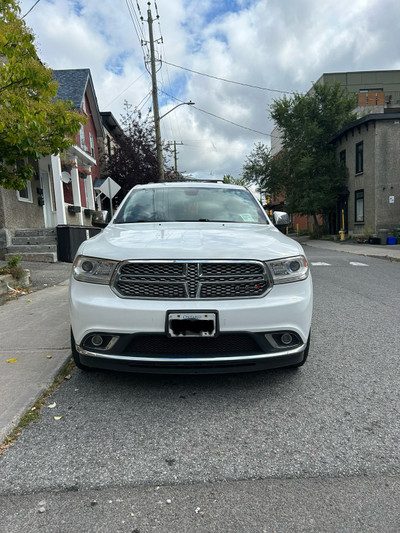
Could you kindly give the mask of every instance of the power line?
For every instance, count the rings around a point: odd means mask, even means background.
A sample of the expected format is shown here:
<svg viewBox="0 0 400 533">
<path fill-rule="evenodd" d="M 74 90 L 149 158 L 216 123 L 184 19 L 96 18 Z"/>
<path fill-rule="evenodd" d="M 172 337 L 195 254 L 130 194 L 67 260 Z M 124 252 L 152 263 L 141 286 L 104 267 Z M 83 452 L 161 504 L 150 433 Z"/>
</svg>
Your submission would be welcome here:
<svg viewBox="0 0 400 533">
<path fill-rule="evenodd" d="M 37 0 L 33 6 L 22 16 L 22 19 L 24 19 L 35 7 L 40 1 L 41 0 Z"/>
<path fill-rule="evenodd" d="M 140 112 L 146 104 L 148 100 L 149 100 L 152 95 L 152 91 L 150 90 L 148 93 L 141 101 L 136 107 L 135 105 L 135 109 Z"/>
<path fill-rule="evenodd" d="M 172 136 L 174 136 L 173 129 L 173 122 L 178 131 L 178 137 L 182 137 L 180 123 L 178 118 L 180 114 L 174 114 L 173 116 L 171 115 L 168 116 L 167 121 Z M 164 45 L 163 33 L 161 28 L 160 17 L 158 11 L 158 7 L 156 2 L 154 2 L 156 10 L 158 25 L 160 36 L 160 40 L 162 53 L 162 57 L 167 57 L 166 52 Z M 162 67 L 160 70 L 160 75 L 162 86 L 168 87 L 168 89 L 172 89 L 172 85 L 169 72 L 168 64 L 165 61 L 165 66 L 167 82 L 164 80 L 163 71 Z"/>
<path fill-rule="evenodd" d="M 242 125 L 236 123 L 227 119 L 221 117 L 212 113 L 199 108 L 194 105 L 193 108 L 197 110 L 226 122 L 246 130 L 263 135 L 264 136 L 268 136 L 270 137 L 271 135 Z"/>
<path fill-rule="evenodd" d="M 272 135 L 241 125 L 229 120 L 212 113 L 205 110 L 201 109 L 194 105 L 190 107 L 192 107 L 197 110 L 226 122 L 246 130 L 263 135 L 264 136 L 268 136 L 270 137 Z M 184 103 L 183 101 L 165 92 L 166 91 L 158 90 L 167 96 L 171 98 L 180 102 Z"/>
<path fill-rule="evenodd" d="M 277 90 L 245 83 L 234 81 L 200 72 L 168 62 L 164 60 L 162 62 L 174 67 L 207 77 L 221 81 L 256 89 L 266 91 L 287 94 L 295 94 L 294 92 L 290 91 Z"/>
<path fill-rule="evenodd" d="M 105 107 L 107 107 L 117 99 L 133 85 L 141 78 L 145 75 L 145 72 L 144 72 L 130 84 L 120 93 L 112 100 L 108 103 L 107 103 Z"/>
<path fill-rule="evenodd" d="M 133 5 L 132 0 L 126 0 L 126 3 L 132 23 L 134 27 L 136 34 L 140 44 L 142 45 L 143 37 L 143 33 L 140 26 L 140 22 L 139 21 Z"/>
</svg>

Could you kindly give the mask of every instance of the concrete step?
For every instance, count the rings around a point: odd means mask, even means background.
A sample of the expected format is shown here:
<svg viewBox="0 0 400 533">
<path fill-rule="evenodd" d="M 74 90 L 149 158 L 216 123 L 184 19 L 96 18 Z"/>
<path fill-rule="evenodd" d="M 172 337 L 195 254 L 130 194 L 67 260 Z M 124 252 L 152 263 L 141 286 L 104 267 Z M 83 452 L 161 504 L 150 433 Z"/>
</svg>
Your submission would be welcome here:
<svg viewBox="0 0 400 533">
<path fill-rule="evenodd" d="M 12 245 L 34 245 L 51 244 L 56 245 L 56 240 L 54 236 L 50 235 L 34 236 L 18 236 L 12 238 Z"/>
<path fill-rule="evenodd" d="M 7 248 L 7 252 L 5 256 L 7 260 L 16 255 L 21 255 L 23 261 L 46 262 L 57 262 L 57 232 L 55 228 L 26 228 L 16 230 L 13 238 L 12 239 L 12 245 Z"/>
<path fill-rule="evenodd" d="M 57 256 L 57 252 L 38 252 L 30 251 L 32 252 L 21 253 L 15 254 L 17 253 L 5 253 L 5 261 L 7 261 L 16 255 L 21 255 L 22 257 L 21 261 L 39 262 L 54 263 L 58 260 Z M 11 247 L 7 249 L 10 250 Z"/>
<path fill-rule="evenodd" d="M 25 229 L 21 229 L 15 230 L 15 237 L 25 237 L 46 236 L 53 236 L 56 240 L 57 234 L 57 232 L 55 228 L 27 228 Z"/>
<path fill-rule="evenodd" d="M 57 244 L 41 244 L 39 245 L 12 245 L 7 248 L 7 253 L 15 255 L 18 254 L 24 254 L 33 252 L 36 253 L 44 253 L 53 252 L 57 253 Z"/>
</svg>

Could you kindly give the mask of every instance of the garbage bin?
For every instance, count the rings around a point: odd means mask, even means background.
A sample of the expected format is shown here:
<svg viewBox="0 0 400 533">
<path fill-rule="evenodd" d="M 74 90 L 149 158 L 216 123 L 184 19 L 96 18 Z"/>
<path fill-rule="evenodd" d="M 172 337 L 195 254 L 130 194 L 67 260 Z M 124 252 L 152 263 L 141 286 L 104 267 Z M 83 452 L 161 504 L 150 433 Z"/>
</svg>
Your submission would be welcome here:
<svg viewBox="0 0 400 533">
<path fill-rule="evenodd" d="M 389 234 L 389 230 L 387 229 L 378 229 L 377 232 L 378 239 L 379 237 L 382 244 L 386 244 L 387 242 L 387 238 Z"/>
<path fill-rule="evenodd" d="M 79 247 L 82 242 L 95 235 L 101 231 L 101 229 L 92 226 L 60 225 L 57 228 L 57 250 L 58 260 L 60 261 L 72 263 Z"/>
</svg>

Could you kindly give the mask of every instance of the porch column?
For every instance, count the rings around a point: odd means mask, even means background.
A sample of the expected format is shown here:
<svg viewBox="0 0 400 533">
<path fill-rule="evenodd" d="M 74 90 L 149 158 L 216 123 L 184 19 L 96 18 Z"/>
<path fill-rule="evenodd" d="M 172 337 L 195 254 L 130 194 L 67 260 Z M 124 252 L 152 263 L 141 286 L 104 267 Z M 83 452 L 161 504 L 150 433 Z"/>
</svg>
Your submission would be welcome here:
<svg viewBox="0 0 400 533">
<path fill-rule="evenodd" d="M 61 179 L 61 173 L 62 173 L 60 155 L 51 155 L 50 158 L 51 169 L 53 177 L 56 208 L 56 217 L 57 225 L 66 225 L 66 220 L 65 205 L 64 196 L 63 183 Z"/>
<path fill-rule="evenodd" d="M 79 180 L 78 161 L 76 156 L 72 158 L 76 166 L 72 168 L 71 173 L 71 180 L 73 197 L 73 201 L 74 205 L 82 207 L 81 197 L 79 184 Z M 79 225 L 83 225 L 83 215 L 82 211 L 78 213 L 78 217 Z"/>
<path fill-rule="evenodd" d="M 85 181 L 85 188 L 88 205 L 88 209 L 95 210 L 95 200 L 94 196 L 93 179 L 91 174 L 89 174 Z M 91 170 L 91 167 L 89 167 L 89 170 Z"/>
</svg>

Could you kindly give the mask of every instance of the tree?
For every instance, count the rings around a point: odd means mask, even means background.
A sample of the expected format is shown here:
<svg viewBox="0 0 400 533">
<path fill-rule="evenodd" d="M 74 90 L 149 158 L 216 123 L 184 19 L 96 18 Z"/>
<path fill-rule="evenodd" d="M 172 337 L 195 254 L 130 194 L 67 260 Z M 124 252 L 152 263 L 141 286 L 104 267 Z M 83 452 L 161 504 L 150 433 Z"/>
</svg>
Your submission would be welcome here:
<svg viewBox="0 0 400 533">
<path fill-rule="evenodd" d="M 318 228 L 317 214 L 330 212 L 335 208 L 338 197 L 345 187 L 345 170 L 336 157 L 334 146 L 329 141 L 343 126 L 356 118 L 352 111 L 355 107 L 355 97 L 351 95 L 337 83 L 332 86 L 315 84 L 310 92 L 305 95 L 296 94 L 289 98 L 285 96 L 273 102 L 271 115 L 281 132 L 283 145 L 283 149 L 271 162 L 271 167 L 266 182 L 271 192 L 284 194 L 289 212 L 313 216 L 316 230 Z"/>
<path fill-rule="evenodd" d="M 251 180 L 244 176 L 243 176 L 239 178 L 234 178 L 231 174 L 227 174 L 223 176 L 223 183 L 239 185 L 247 187 L 255 180 Z"/>
<path fill-rule="evenodd" d="M 57 84 L 52 77 L 52 70 L 43 65 L 37 55 L 34 44 L 34 37 L 19 16 L 20 9 L 16 0 L 0 0 L 0 155 L 0 185 L 6 188 L 19 190 L 25 187 L 27 181 L 33 177 L 34 169 L 30 162 L 39 158 L 65 150 L 74 144 L 73 137 L 79 130 L 81 123 L 86 120 L 76 112 L 71 110 L 72 104 L 56 99 Z"/>
<path fill-rule="evenodd" d="M 270 151 L 267 146 L 261 143 L 257 143 L 250 155 L 246 157 L 246 161 L 243 167 L 243 172 L 242 174 L 244 179 L 250 182 L 256 182 L 262 192 L 269 192 L 269 182 L 271 166 L 271 160 Z"/>
<path fill-rule="evenodd" d="M 121 124 L 124 131 L 124 135 L 118 139 L 118 143 L 114 148 L 110 156 L 106 156 L 105 161 L 106 174 L 121 186 L 121 190 L 116 196 L 116 202 L 118 205 L 132 187 L 137 184 L 141 184 L 159 181 L 159 175 L 154 124 L 151 115 L 147 114 L 143 119 L 140 113 L 132 109 L 131 104 L 125 102 L 125 113 L 121 118 Z M 166 180 L 174 181 L 175 177 L 171 169 L 167 169 L 166 174 Z M 169 150 L 168 146 L 164 145 L 163 150 L 164 157 L 169 154 Z"/>
</svg>

